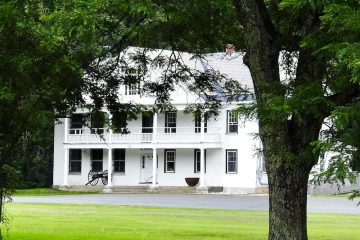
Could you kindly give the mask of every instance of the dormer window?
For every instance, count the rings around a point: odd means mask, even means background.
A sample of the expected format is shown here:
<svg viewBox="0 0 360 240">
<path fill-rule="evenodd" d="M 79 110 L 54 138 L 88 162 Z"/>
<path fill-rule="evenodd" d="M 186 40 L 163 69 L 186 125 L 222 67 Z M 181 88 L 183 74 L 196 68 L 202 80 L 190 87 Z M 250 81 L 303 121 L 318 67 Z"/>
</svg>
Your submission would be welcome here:
<svg viewBox="0 0 360 240">
<path fill-rule="evenodd" d="M 139 95 L 140 93 L 140 84 L 129 83 L 125 85 L 125 95 Z"/>
</svg>

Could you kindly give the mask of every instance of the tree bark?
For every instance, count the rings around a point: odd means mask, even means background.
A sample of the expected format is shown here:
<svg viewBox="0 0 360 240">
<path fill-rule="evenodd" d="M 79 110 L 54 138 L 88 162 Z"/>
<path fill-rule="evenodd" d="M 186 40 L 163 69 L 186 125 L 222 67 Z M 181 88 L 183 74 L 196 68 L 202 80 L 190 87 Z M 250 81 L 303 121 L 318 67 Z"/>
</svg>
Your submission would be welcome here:
<svg viewBox="0 0 360 240">
<path fill-rule="evenodd" d="M 269 234 L 268 239 L 273 240 L 307 240 L 307 219 L 306 215 L 307 209 L 307 189 L 309 173 L 303 169 L 296 166 L 292 167 L 280 167 L 268 172 L 269 184 Z"/>
</svg>

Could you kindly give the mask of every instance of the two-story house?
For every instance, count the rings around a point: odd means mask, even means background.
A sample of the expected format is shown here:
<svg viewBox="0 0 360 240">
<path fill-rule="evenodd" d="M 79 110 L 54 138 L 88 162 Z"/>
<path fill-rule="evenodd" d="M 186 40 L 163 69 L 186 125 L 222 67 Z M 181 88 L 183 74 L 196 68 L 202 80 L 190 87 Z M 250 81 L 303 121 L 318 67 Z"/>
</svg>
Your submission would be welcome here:
<svg viewBox="0 0 360 240">
<path fill-rule="evenodd" d="M 184 109 L 190 103 L 196 101 L 196 97 L 190 94 L 184 88 L 178 88 L 172 94 L 172 103 L 176 110 L 159 113 L 144 112 L 135 120 L 128 123 L 129 134 L 116 133 L 104 126 L 98 126 L 94 123 L 88 123 L 92 128 L 83 126 L 82 115 L 87 112 L 86 108 L 80 108 L 73 114 L 71 118 L 59 119 L 62 124 L 56 124 L 55 128 L 54 151 L 54 172 L 53 187 L 80 188 L 89 182 L 89 172 L 101 172 L 106 171 L 111 176 L 105 181 L 93 181 L 90 185 L 96 184 L 108 191 L 121 191 L 121 189 L 138 189 L 151 190 L 172 189 L 197 190 L 202 192 L 221 191 L 228 193 L 254 193 L 266 186 L 267 181 L 262 158 L 257 152 L 261 145 L 259 140 L 254 136 L 258 131 L 258 121 L 244 121 L 231 111 L 239 104 L 244 104 L 254 101 L 254 95 L 250 95 L 240 98 L 239 102 L 224 103 L 219 116 L 213 119 L 201 119 L 191 114 L 185 114 Z M 249 69 L 242 63 L 242 55 L 237 53 L 218 53 L 206 56 L 206 61 L 195 61 L 189 54 L 183 53 L 183 57 L 187 63 L 205 71 L 210 68 L 217 70 L 242 84 L 251 90 L 253 88 Z M 136 87 L 127 85 L 120 88 L 123 101 L 130 101 L 150 106 L 155 103 L 153 97 L 141 95 Z M 199 182 L 195 188 L 189 188 L 184 179 L 190 177 L 199 178 Z"/>
</svg>

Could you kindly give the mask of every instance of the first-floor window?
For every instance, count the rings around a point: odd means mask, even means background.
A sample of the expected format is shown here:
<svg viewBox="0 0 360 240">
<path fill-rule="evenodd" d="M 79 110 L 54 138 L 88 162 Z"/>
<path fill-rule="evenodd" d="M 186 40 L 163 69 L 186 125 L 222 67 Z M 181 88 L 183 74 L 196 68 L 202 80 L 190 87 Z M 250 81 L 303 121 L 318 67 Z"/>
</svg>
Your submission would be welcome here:
<svg viewBox="0 0 360 240">
<path fill-rule="evenodd" d="M 165 161 L 165 172 L 174 173 L 175 171 L 175 164 L 176 154 L 176 150 L 172 149 L 168 149 L 164 151 Z"/>
<path fill-rule="evenodd" d="M 82 152 L 82 150 L 80 149 L 69 149 L 69 172 L 72 173 L 80 173 L 81 171 Z"/>
<path fill-rule="evenodd" d="M 200 153 L 201 155 L 200 149 L 195 149 L 194 152 L 194 173 L 199 173 L 201 169 L 200 157 Z M 204 150 L 204 159 L 205 167 L 204 172 L 206 172 L 206 150 Z"/>
<path fill-rule="evenodd" d="M 237 150 L 226 150 L 226 173 L 237 173 Z"/>
<path fill-rule="evenodd" d="M 125 173 L 125 149 L 113 149 L 113 160 L 114 172 L 123 173 Z"/>
<path fill-rule="evenodd" d="M 96 172 L 100 172 L 103 171 L 103 149 L 91 149 L 90 151 L 91 169 L 92 170 Z"/>
</svg>

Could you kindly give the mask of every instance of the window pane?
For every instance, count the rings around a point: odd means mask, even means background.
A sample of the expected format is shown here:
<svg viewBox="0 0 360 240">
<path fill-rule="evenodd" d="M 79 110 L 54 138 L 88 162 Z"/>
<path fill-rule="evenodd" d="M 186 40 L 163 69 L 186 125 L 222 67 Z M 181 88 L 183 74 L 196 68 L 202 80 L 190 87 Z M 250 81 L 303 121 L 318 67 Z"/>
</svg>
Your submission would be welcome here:
<svg viewBox="0 0 360 240">
<path fill-rule="evenodd" d="M 103 160 L 103 149 L 91 149 L 90 154 L 90 159 L 93 160 Z"/>
<path fill-rule="evenodd" d="M 70 161 L 69 172 L 81 172 L 81 161 Z"/>
<path fill-rule="evenodd" d="M 124 173 L 125 171 L 125 161 L 123 160 L 115 160 L 114 163 L 114 172 L 120 172 Z"/>
<path fill-rule="evenodd" d="M 115 160 L 125 160 L 125 149 L 113 149 L 113 154 L 112 159 Z"/>
<path fill-rule="evenodd" d="M 71 116 L 70 123 L 70 128 L 82 128 L 83 124 L 82 126 L 83 120 L 83 115 L 81 114 L 74 114 Z"/>
<path fill-rule="evenodd" d="M 236 171 L 236 162 L 228 162 L 228 172 L 231 173 L 235 173 Z"/>
<path fill-rule="evenodd" d="M 100 172 L 103 170 L 103 162 L 101 161 L 97 161 L 93 160 L 91 163 L 92 167 L 91 165 L 93 171 Z"/>
<path fill-rule="evenodd" d="M 72 160 L 81 160 L 82 158 L 82 150 L 80 149 L 69 149 L 69 158 L 70 162 Z"/>
<path fill-rule="evenodd" d="M 167 171 L 172 172 L 176 171 L 175 170 L 175 162 L 167 162 Z"/>
</svg>

